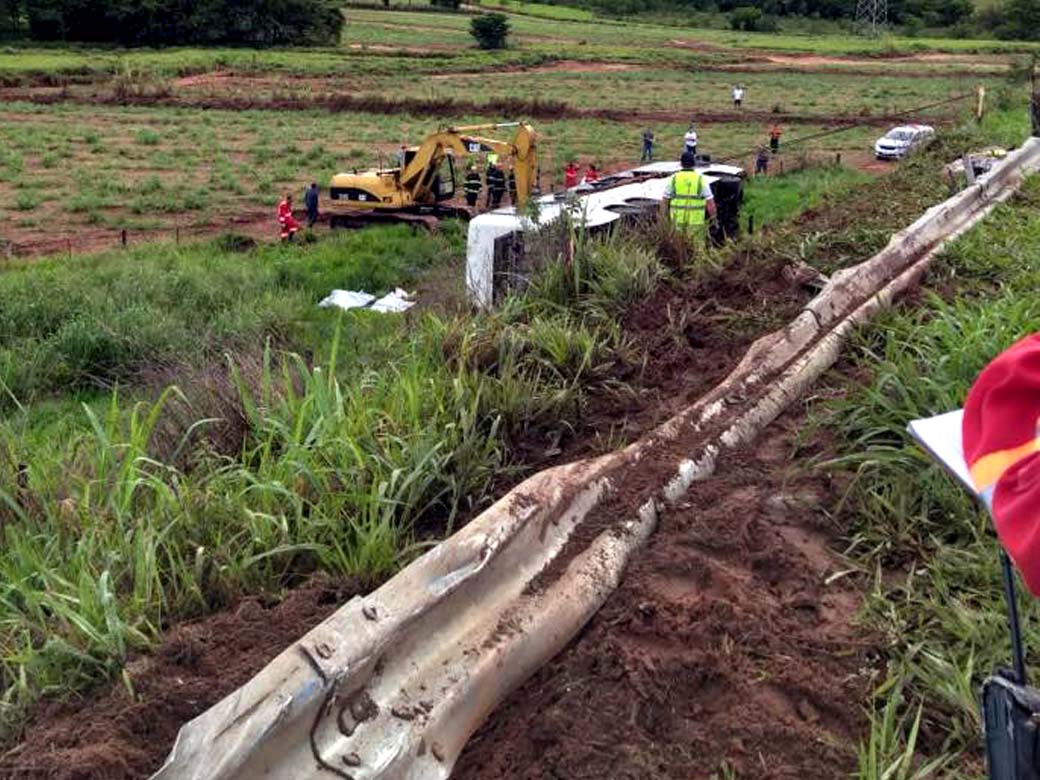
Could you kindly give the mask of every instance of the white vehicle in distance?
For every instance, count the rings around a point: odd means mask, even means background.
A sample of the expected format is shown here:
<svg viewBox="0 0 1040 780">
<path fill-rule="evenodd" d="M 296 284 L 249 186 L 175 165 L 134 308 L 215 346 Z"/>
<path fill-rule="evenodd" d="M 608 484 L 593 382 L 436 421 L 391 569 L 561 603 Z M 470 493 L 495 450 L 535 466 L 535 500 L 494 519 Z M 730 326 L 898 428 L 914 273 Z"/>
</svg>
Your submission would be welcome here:
<svg viewBox="0 0 1040 780">
<path fill-rule="evenodd" d="M 911 150 L 927 141 L 936 133 L 933 127 L 925 125 L 914 124 L 895 127 L 886 133 L 883 137 L 876 141 L 874 149 L 876 158 L 880 160 L 885 159 L 900 159 L 907 155 Z"/>
</svg>

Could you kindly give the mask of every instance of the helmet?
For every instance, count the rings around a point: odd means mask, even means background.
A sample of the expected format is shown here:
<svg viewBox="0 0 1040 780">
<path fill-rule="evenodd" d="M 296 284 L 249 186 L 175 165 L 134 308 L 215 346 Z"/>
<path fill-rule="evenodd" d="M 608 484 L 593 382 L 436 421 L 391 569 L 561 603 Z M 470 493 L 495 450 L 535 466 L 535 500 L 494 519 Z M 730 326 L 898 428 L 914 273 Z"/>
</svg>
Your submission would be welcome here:
<svg viewBox="0 0 1040 780">
<path fill-rule="evenodd" d="M 696 162 L 696 158 L 691 152 L 685 152 L 681 155 L 680 162 L 683 169 L 694 169 Z"/>
</svg>

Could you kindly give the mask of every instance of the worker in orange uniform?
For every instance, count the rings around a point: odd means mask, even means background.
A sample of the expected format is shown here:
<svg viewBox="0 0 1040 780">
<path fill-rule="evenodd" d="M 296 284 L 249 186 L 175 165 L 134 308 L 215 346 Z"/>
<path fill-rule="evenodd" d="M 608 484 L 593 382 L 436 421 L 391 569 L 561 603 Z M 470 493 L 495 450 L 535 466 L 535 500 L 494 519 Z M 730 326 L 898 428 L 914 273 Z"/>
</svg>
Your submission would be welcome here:
<svg viewBox="0 0 1040 780">
<path fill-rule="evenodd" d="M 565 187 L 569 189 L 578 186 L 580 170 L 576 162 L 572 160 L 567 165 L 565 169 Z"/>
<path fill-rule="evenodd" d="M 597 168 L 594 164 L 590 164 L 588 168 L 584 177 L 584 183 L 593 183 L 599 179 L 599 173 Z"/>
<path fill-rule="evenodd" d="M 769 130 L 770 144 L 770 148 L 773 153 L 778 153 L 780 149 L 780 142 L 782 131 L 780 126 L 774 123 Z"/>
<path fill-rule="evenodd" d="M 300 228 L 299 222 L 294 218 L 292 208 L 292 195 L 287 193 L 284 199 L 279 203 L 277 212 L 281 235 L 281 240 L 292 240 Z"/>
</svg>

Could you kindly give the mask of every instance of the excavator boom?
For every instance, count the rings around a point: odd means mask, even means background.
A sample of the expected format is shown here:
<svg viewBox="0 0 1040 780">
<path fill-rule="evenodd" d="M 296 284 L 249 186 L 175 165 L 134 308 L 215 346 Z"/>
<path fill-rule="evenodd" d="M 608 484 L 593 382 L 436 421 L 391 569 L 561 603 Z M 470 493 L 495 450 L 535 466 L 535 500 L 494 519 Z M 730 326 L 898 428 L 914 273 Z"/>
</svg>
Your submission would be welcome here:
<svg viewBox="0 0 1040 780">
<path fill-rule="evenodd" d="M 523 206 L 529 198 L 537 180 L 537 136 L 531 125 L 515 122 L 445 128 L 430 135 L 417 147 L 406 150 L 404 166 L 351 173 L 340 173 L 333 177 L 330 189 L 333 214 L 342 211 L 347 213 L 363 211 L 385 214 L 413 212 L 429 208 L 454 199 L 456 186 L 455 160 L 481 154 L 495 153 L 511 162 L 516 185 L 516 206 Z M 506 141 L 478 134 L 482 131 L 516 127 L 512 140 Z"/>
</svg>

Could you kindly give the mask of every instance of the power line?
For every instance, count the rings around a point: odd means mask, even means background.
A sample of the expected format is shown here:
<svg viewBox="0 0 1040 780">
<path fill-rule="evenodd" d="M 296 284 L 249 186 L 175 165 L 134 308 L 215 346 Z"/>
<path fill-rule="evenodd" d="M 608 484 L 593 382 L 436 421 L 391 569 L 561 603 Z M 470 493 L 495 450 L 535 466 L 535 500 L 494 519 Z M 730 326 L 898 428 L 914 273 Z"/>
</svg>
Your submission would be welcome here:
<svg viewBox="0 0 1040 780">
<path fill-rule="evenodd" d="M 870 125 L 872 121 L 863 121 L 853 123 L 836 128 L 832 128 L 807 135 L 789 139 L 785 144 L 787 148 L 822 138 Z M 975 93 L 964 93 L 944 100 L 915 107 L 886 115 L 887 118 L 896 119 L 922 111 L 939 107 L 975 97 Z M 724 162 L 741 161 L 758 150 L 761 145 L 756 143 L 756 146 L 743 152 L 718 159 L 717 162 Z M 778 121 L 783 118 L 778 116 Z"/>
</svg>

